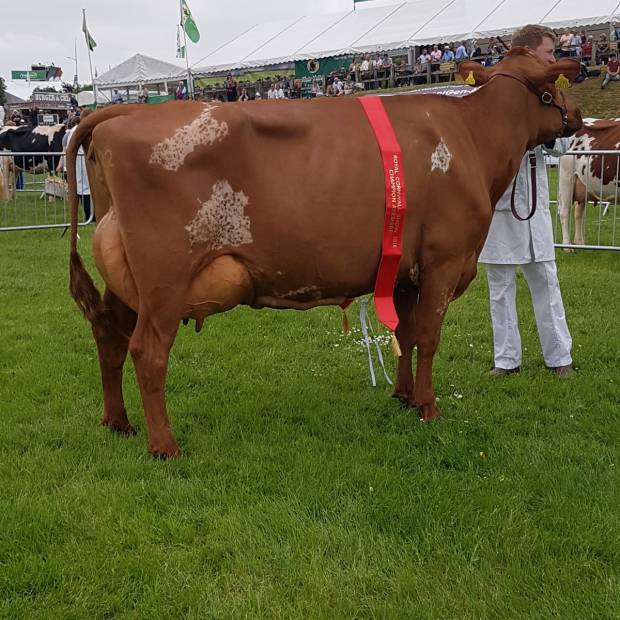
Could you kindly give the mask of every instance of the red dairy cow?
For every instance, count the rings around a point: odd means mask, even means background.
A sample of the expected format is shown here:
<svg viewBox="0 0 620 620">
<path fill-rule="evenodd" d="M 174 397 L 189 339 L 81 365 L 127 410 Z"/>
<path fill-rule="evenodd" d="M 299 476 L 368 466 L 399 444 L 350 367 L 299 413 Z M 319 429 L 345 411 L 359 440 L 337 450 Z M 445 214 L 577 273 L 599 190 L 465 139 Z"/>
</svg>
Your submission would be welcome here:
<svg viewBox="0 0 620 620">
<path fill-rule="evenodd" d="M 91 324 L 99 353 L 104 399 L 103 424 L 121 433 L 133 433 L 122 396 L 122 368 L 129 350 L 134 362 L 147 423 L 149 452 L 169 458 L 180 454 L 166 414 L 165 383 L 170 351 L 181 320 L 194 318 L 199 326 L 206 317 L 242 304 L 254 307 L 305 309 L 339 303 L 373 290 L 381 253 L 385 205 L 384 172 L 376 138 L 357 98 L 326 98 L 308 101 L 257 101 L 253 105 L 174 102 L 157 106 L 122 106 L 95 112 L 82 121 L 70 140 L 67 156 L 72 217 L 70 265 L 71 294 Z M 393 296 L 399 319 L 396 333 L 402 353 L 398 363 L 395 394 L 427 421 L 439 415 L 432 384 L 432 365 L 448 303 L 461 295 L 475 276 L 477 259 L 489 228 L 495 204 L 513 178 L 526 149 L 581 128 L 580 112 L 553 86 L 561 73 L 573 80 L 580 72 L 577 63 L 563 60 L 549 67 L 524 48 L 517 48 L 492 69 L 464 61 L 459 68 L 464 77 L 471 72 L 482 88 L 460 99 L 436 95 L 386 97 L 384 107 L 402 147 L 408 206 L 404 225 L 403 251 Z M 98 223 L 94 239 L 95 263 L 107 286 L 102 299 L 77 253 L 76 152 L 84 144 Z M 415 383 L 412 371 L 413 346 L 418 346 Z M 295 193 L 281 190 L 283 180 Z"/>
</svg>

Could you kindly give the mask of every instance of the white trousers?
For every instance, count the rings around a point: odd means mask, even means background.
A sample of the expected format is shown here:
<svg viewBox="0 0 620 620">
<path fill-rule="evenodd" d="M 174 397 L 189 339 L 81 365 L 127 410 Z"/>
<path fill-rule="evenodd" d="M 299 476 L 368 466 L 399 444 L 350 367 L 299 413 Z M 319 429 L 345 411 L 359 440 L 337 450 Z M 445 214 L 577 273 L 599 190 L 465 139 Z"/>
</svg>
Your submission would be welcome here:
<svg viewBox="0 0 620 620">
<path fill-rule="evenodd" d="M 571 352 L 572 340 L 567 324 L 560 290 L 555 261 L 525 263 L 520 265 L 531 293 L 537 327 L 545 364 L 550 368 L 572 364 Z M 521 344 L 516 307 L 516 265 L 485 264 L 489 286 L 490 306 L 493 331 L 495 367 L 511 370 L 521 365 Z"/>
</svg>

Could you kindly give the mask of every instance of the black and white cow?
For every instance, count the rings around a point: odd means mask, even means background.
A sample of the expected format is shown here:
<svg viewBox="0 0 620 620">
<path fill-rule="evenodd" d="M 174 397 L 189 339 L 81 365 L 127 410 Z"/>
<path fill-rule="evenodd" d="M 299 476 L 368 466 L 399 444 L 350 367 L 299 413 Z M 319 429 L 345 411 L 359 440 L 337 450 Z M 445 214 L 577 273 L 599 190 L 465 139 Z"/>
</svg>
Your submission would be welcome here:
<svg viewBox="0 0 620 620">
<path fill-rule="evenodd" d="M 43 153 L 59 153 L 63 151 L 62 142 L 66 129 L 65 124 L 58 124 L 51 126 L 43 126 L 33 127 L 29 125 L 25 126 L 4 126 L 0 128 L 0 150 L 9 151 L 16 153 L 28 153 L 32 152 Z M 54 172 L 60 156 L 44 155 L 37 156 L 27 155 L 15 155 L 14 160 L 16 166 L 21 169 L 32 170 L 38 167 L 45 161 L 50 172 Z"/>
</svg>

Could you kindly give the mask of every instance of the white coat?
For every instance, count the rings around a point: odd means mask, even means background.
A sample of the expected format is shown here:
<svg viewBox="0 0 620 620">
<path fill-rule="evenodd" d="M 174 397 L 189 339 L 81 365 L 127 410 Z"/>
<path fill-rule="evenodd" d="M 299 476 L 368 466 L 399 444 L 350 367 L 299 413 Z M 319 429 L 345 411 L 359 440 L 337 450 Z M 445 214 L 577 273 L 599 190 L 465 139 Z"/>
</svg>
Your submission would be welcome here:
<svg viewBox="0 0 620 620">
<path fill-rule="evenodd" d="M 78 195 L 90 195 L 90 189 L 88 177 L 86 169 L 84 151 L 80 145 L 76 162 L 76 173 L 77 191 Z M 72 135 L 75 130 L 75 127 L 68 132 L 67 144 L 69 144 Z"/>
<path fill-rule="evenodd" d="M 523 264 L 555 260 L 552 220 L 549 208 L 549 199 L 548 180 L 544 157 L 545 152 L 555 156 L 560 156 L 568 150 L 569 139 L 557 139 L 552 149 L 540 146 L 533 150 L 536 156 L 537 200 L 537 209 L 535 214 L 530 220 L 523 222 L 516 219 L 511 212 L 511 195 L 513 187 L 512 182 L 497 203 L 487 238 L 478 262 L 493 264 Z M 532 205 L 531 188 L 531 177 L 529 160 L 527 152 L 521 163 L 516 178 L 515 205 L 520 216 L 524 217 L 528 215 Z"/>
</svg>

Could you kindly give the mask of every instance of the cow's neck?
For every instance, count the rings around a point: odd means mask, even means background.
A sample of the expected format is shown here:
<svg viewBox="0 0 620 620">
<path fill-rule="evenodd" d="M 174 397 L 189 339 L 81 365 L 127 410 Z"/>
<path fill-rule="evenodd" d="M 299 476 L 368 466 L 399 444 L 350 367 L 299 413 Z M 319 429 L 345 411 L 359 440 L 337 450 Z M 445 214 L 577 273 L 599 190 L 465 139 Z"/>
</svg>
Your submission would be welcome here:
<svg viewBox="0 0 620 620">
<path fill-rule="evenodd" d="M 535 143 L 538 132 L 534 114 L 524 114 L 524 110 L 531 106 L 531 95 L 522 84 L 509 78 L 497 78 L 470 96 L 471 113 L 477 120 L 471 127 L 480 132 L 476 137 L 484 174 L 493 204 L 497 202 L 517 173 L 521 161 L 529 145 Z M 490 118 L 495 112 L 499 119 L 491 124 Z"/>
</svg>

